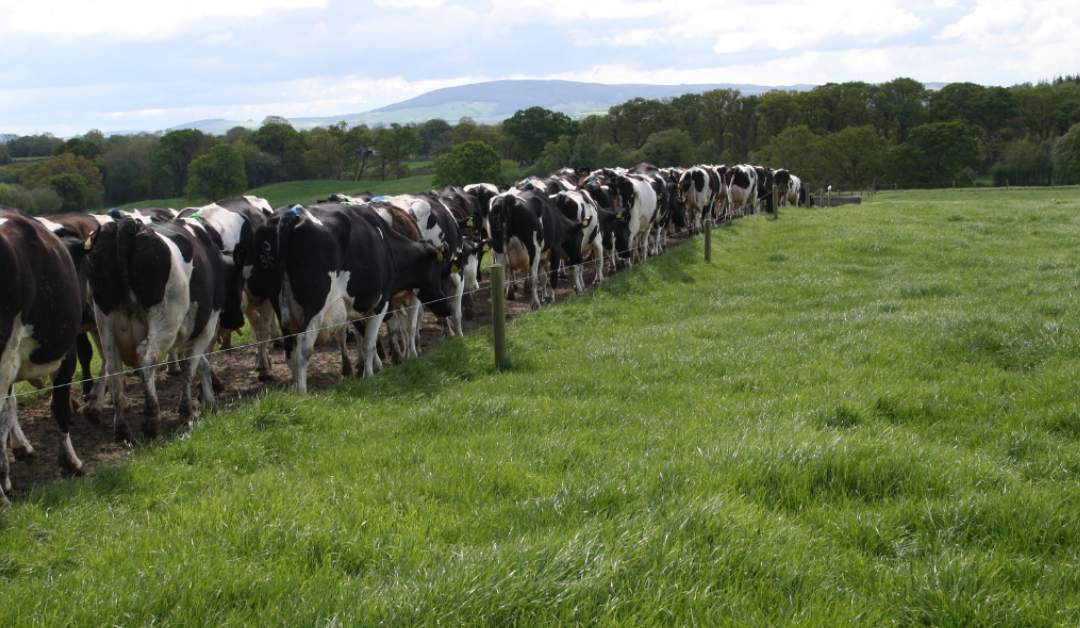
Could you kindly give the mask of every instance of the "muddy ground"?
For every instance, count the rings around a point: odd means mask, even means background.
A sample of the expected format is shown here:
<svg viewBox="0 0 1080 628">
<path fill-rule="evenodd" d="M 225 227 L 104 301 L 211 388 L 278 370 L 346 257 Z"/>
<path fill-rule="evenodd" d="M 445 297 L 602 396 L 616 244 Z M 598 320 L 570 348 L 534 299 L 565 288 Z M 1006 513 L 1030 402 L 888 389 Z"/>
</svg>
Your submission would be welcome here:
<svg viewBox="0 0 1080 628">
<path fill-rule="evenodd" d="M 103 465 L 118 463 L 136 447 L 150 442 L 141 432 L 143 388 L 138 375 L 128 375 L 125 386 L 126 397 L 132 408 L 127 415 L 136 443 L 119 442 L 113 437 L 111 404 L 107 401 L 101 425 L 93 425 L 80 412 L 76 413 L 71 430 L 72 443 L 88 474 Z M 15 500 L 34 487 L 61 479 L 57 458 L 59 432 L 49 413 L 49 401 L 47 397 L 38 401 L 20 404 L 18 415 L 20 425 L 35 450 L 33 458 L 26 460 L 12 460 L 10 474 Z M 274 381 L 260 383 L 255 376 L 255 348 L 249 347 L 211 356 L 210 361 L 215 372 L 225 385 L 225 390 L 216 395 L 220 408 L 266 391 L 286 388 L 291 381 L 283 349 L 271 348 L 269 353 Z M 157 372 L 157 391 L 161 410 L 159 442 L 168 441 L 188 425 L 177 416 L 181 387 L 181 376 L 168 374 L 162 369 Z M 323 389 L 340 380 L 341 359 L 337 344 L 332 342 L 316 348 L 309 365 L 308 387 L 312 390 Z M 462 322 L 465 332 L 492 325 L 489 283 L 485 277 L 474 296 L 474 318 Z M 424 313 L 419 350 L 423 353 L 442 340 L 444 333 L 430 313 Z M 531 292 L 518 289 L 517 299 L 506 302 L 507 320 L 531 310 Z M 573 279 L 569 274 L 558 282 L 557 303 L 574 295 Z M 591 289 L 595 276 L 595 264 L 587 263 L 584 268 L 586 288 Z M 668 247 L 684 242 L 689 236 L 668 237 Z M 80 383 L 73 392 L 73 399 L 84 404 Z M 350 357 L 355 361 L 357 353 L 356 341 L 349 341 Z M 81 378 L 81 369 L 76 371 L 76 379 Z M 605 270 L 605 277 L 610 276 L 610 267 Z M 385 325 L 380 335 L 385 340 Z"/>
</svg>

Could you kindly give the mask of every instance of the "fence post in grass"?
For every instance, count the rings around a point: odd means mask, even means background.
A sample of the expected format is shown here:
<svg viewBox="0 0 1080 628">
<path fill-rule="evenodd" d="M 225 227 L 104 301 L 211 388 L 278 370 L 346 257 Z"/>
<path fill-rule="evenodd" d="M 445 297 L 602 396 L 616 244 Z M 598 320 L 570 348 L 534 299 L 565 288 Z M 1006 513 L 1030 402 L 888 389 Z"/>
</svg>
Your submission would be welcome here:
<svg viewBox="0 0 1080 628">
<path fill-rule="evenodd" d="M 505 297 L 504 284 L 504 267 L 500 264 L 494 264 L 489 267 L 490 275 L 491 302 L 493 331 L 494 357 L 496 368 L 500 370 L 508 369 L 506 341 Z"/>
<path fill-rule="evenodd" d="M 710 218 L 705 221 L 705 231 L 704 258 L 706 263 L 711 263 L 711 238 L 713 224 L 713 220 Z"/>
</svg>

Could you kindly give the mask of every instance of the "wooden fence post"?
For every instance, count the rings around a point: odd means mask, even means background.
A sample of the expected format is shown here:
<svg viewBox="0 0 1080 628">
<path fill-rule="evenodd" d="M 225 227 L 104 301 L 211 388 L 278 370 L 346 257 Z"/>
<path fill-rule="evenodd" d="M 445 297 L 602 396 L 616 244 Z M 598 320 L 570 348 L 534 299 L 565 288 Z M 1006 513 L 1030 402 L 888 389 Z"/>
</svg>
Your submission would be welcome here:
<svg viewBox="0 0 1080 628">
<path fill-rule="evenodd" d="M 504 275 L 504 267 L 499 264 L 492 264 L 490 268 L 490 281 L 494 353 L 495 367 L 500 370 L 506 370 L 509 366 L 507 355 L 506 334 Z"/>
<path fill-rule="evenodd" d="M 710 218 L 705 221 L 705 232 L 704 257 L 706 263 L 711 263 L 711 238 L 713 224 L 713 220 Z"/>
</svg>

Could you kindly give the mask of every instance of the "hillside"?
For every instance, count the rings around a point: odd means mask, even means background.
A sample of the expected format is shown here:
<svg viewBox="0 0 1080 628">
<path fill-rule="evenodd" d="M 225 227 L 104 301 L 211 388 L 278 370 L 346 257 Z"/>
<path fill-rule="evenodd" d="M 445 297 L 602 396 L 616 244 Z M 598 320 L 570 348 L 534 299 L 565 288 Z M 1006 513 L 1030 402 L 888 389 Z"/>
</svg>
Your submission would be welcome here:
<svg viewBox="0 0 1080 628">
<path fill-rule="evenodd" d="M 655 99 L 722 88 L 738 89 L 744 94 L 759 94 L 774 89 L 794 89 L 802 91 L 812 89 L 810 85 L 776 87 L 746 84 L 650 85 L 638 84 L 614 85 L 547 80 L 502 80 L 438 89 L 405 101 L 365 112 L 323 117 L 289 118 L 296 129 L 307 129 L 345 121 L 351 126 L 362 124 L 419 122 L 439 118 L 452 122 L 466 116 L 480 123 L 499 122 L 511 116 L 516 110 L 539 106 L 580 118 L 588 114 L 605 112 L 609 107 L 637 97 Z M 208 133 L 221 134 L 236 126 L 259 128 L 260 121 L 235 121 L 215 119 L 195 121 L 168 129 L 197 129 Z"/>
</svg>

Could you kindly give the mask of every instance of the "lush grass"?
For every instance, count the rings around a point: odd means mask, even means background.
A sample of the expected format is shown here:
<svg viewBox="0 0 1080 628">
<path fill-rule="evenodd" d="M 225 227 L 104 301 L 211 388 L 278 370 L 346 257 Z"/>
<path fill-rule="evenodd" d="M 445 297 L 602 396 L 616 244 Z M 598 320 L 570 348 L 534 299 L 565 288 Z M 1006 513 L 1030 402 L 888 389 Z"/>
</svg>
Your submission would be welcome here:
<svg viewBox="0 0 1080 628">
<path fill-rule="evenodd" d="M 320 180 L 295 181 L 272 184 L 247 191 L 245 194 L 265 198 L 274 206 L 289 203 L 311 204 L 334 193 L 353 194 L 369 191 L 376 194 L 391 195 L 425 191 L 431 188 L 432 175 L 424 175 L 384 182 L 372 181 L 352 182 L 348 181 Z M 140 201 L 119 206 L 120 210 L 147 207 L 168 207 L 179 209 L 189 205 L 183 197 L 177 198 Z"/>
<path fill-rule="evenodd" d="M 512 372 L 492 371 L 489 333 L 448 342 L 418 361 L 308 397 L 280 393 L 206 418 L 181 442 L 137 452 L 126 465 L 42 490 L 0 516 L 0 573 L 12 594 L 0 601 L 0 619 L 9 625 L 649 625 L 1074 626 L 1080 615 L 1080 315 L 1074 307 L 1080 279 L 1080 192 L 1062 189 L 947 196 L 949 192 L 882 193 L 861 206 L 784 212 L 779 222 L 756 216 L 715 231 L 713 264 L 703 264 L 700 238 L 586 296 L 519 319 L 510 328 Z"/>
</svg>

